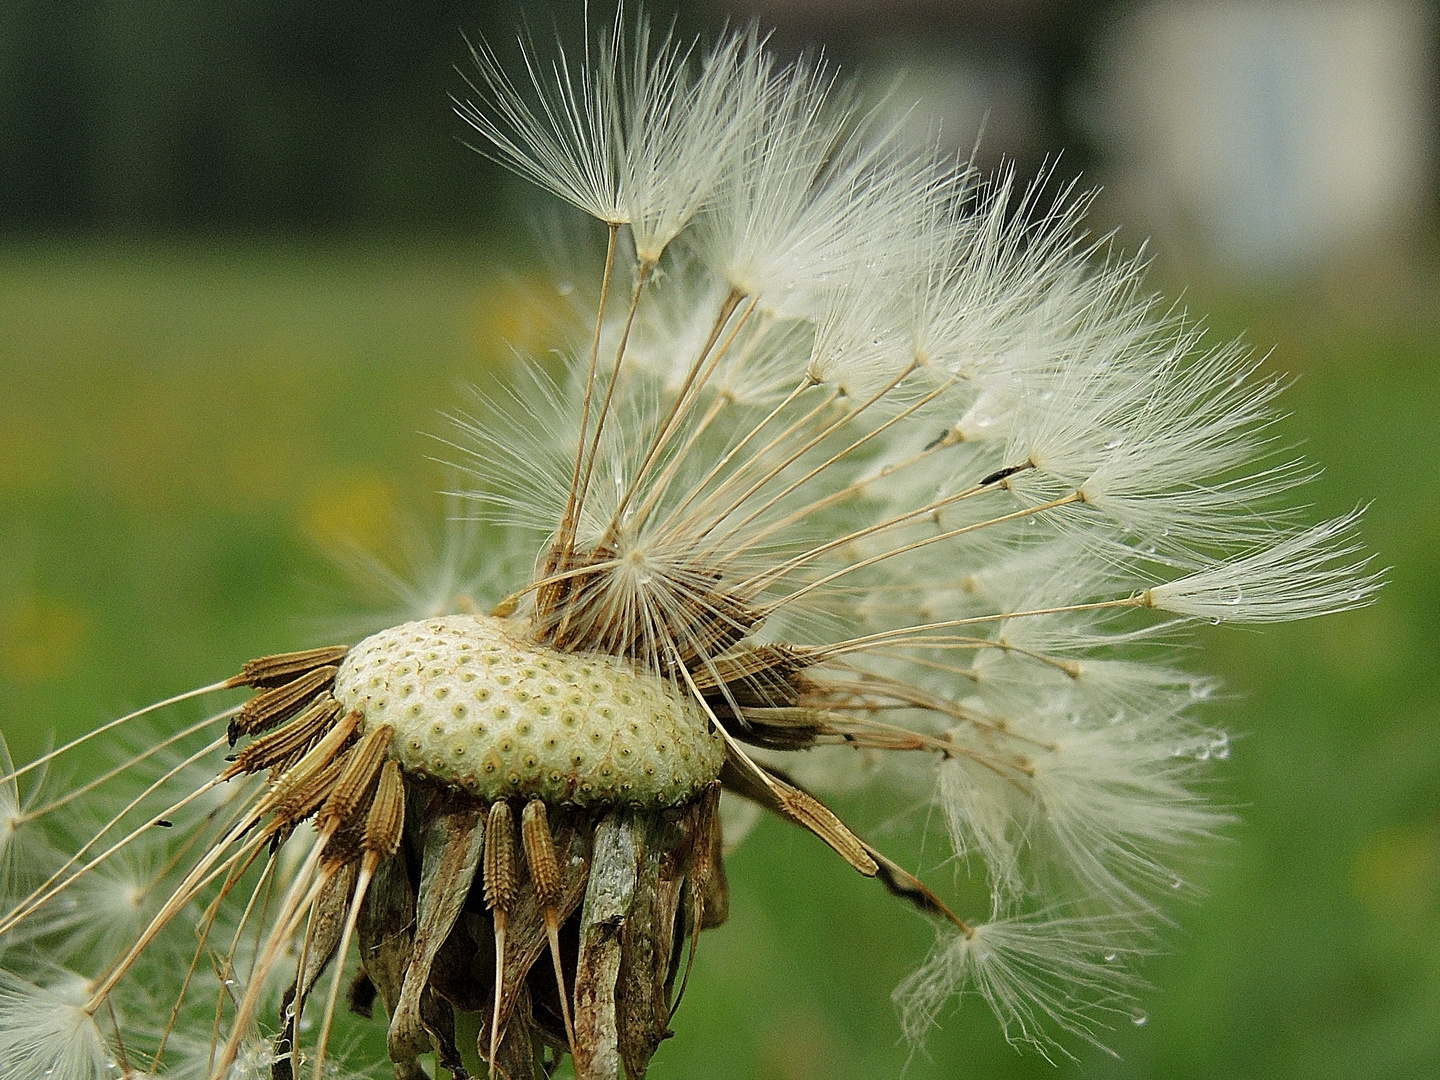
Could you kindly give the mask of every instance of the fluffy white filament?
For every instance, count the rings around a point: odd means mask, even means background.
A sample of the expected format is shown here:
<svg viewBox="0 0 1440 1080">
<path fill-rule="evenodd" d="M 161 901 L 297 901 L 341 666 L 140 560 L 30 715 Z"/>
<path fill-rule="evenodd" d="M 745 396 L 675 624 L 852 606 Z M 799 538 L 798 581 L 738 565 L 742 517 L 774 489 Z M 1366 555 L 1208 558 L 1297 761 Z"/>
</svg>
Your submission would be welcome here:
<svg viewBox="0 0 1440 1080">
<path fill-rule="evenodd" d="M 1103 1048 L 1098 1032 L 1121 1014 L 1143 1024 L 1143 1017 L 1130 1002 L 1138 984 L 1125 966 L 1135 953 L 1116 944 L 1095 920 L 1043 916 L 1028 920 L 1002 919 L 977 926 L 971 934 L 948 934 L 940 938 L 927 961 L 898 986 L 894 994 L 906 1035 L 917 1043 L 935 1023 L 945 1003 L 965 988 L 982 998 L 994 1010 L 1011 1042 L 1029 1044 L 1048 1057 L 1051 1051 L 1066 1052 L 1046 1034 L 1047 1029 L 1059 1029 Z"/>
<path fill-rule="evenodd" d="M 83 1001 L 84 994 L 52 990 L 0 970 L 0 1074 L 8 1080 L 106 1080 L 115 1075 L 112 1057 L 94 1020 L 76 1001 Z"/>
<path fill-rule="evenodd" d="M 1281 498 L 1312 471 L 1275 451 L 1271 405 L 1281 386 L 1240 343 L 1212 344 L 1197 323 L 1144 291 L 1141 259 L 1118 256 L 1083 231 L 1087 195 L 996 177 L 901 148 L 879 121 L 857 110 L 823 62 L 778 63 L 753 31 L 730 36 L 690 76 L 671 42 L 647 53 L 643 27 L 627 60 L 610 34 L 576 74 L 561 60 L 543 80 L 529 60 L 536 107 L 525 106 L 487 53 L 479 58 L 489 101 L 465 114 L 513 168 L 605 221 L 631 223 L 622 282 L 648 281 L 648 293 L 598 313 L 600 353 L 615 356 L 612 412 L 577 528 L 580 544 L 602 542 L 620 566 L 599 584 L 598 610 L 632 618 L 655 647 L 717 579 L 768 614 L 760 637 L 835 650 L 834 686 L 892 701 L 882 718 L 953 749 L 937 758 L 930 786 L 957 856 L 987 877 L 996 908 L 991 920 L 945 942 L 896 993 L 906 1034 L 917 1040 L 964 986 L 986 998 L 1014 1039 L 1041 1044 L 1046 1023 L 1092 1041 L 1108 1014 L 1133 1011 L 1126 960 L 1165 918 L 1163 902 L 1183 885 L 1183 854 L 1229 820 L 1196 792 L 1199 770 L 1228 754 L 1228 739 L 1194 717 L 1214 689 L 1151 644 L 1193 620 L 1268 622 L 1366 604 L 1379 586 L 1354 542 L 1354 515 L 1305 530 Z M 577 328 L 571 373 L 556 386 L 538 381 L 465 423 L 478 500 L 495 521 L 549 535 L 564 496 L 591 313 Z M 855 773 L 841 753 L 787 766 L 821 788 L 851 787 Z M 649 162 L 676 162 L 635 201 L 632 146 Z M 914 769 L 867 773 L 910 784 Z"/>
</svg>

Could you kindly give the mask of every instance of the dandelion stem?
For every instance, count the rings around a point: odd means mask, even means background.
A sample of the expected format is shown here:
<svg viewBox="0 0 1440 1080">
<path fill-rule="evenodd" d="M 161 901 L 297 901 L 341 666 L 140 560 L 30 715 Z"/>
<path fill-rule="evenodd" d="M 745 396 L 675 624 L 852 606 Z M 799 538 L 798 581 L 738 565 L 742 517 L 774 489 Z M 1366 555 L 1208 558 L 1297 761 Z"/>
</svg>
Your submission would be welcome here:
<svg viewBox="0 0 1440 1080">
<path fill-rule="evenodd" d="M 70 803 L 150 757 L 220 720 L 226 719 L 238 712 L 238 708 L 208 717 L 148 748 L 138 755 L 114 767 L 109 771 L 66 792 L 63 796 L 40 808 L 29 810 L 12 819 L 12 826 L 17 826 L 25 822 L 38 818 Z M 206 750 L 214 748 L 216 744 L 212 744 Z"/>
<path fill-rule="evenodd" d="M 951 383 L 946 383 L 927 394 L 907 408 L 856 440 L 767 499 L 726 531 L 712 546 L 717 549 L 725 547 L 726 542 L 788 496 L 826 470 L 882 434 L 892 426 L 908 418 L 948 389 Z M 759 543 L 772 530 L 762 530 L 758 537 L 752 537 L 745 544 L 730 552 L 725 561 L 730 562 L 735 556 Z M 803 516 L 814 512 L 823 500 L 797 511 L 796 515 Z M 919 509 L 906 516 L 913 516 L 927 512 Z M 847 542 L 842 540 L 837 545 Z"/>
<path fill-rule="evenodd" d="M 644 479 L 651 465 L 668 442 L 676 420 L 688 405 L 692 388 L 697 392 L 706 382 L 724 353 L 723 347 L 706 365 L 707 358 L 744 295 L 732 289 L 722 301 L 708 336 L 693 361 L 666 415 L 658 426 L 644 457 L 636 470 L 614 513 L 611 524 L 612 529 L 624 514 L 637 487 Z M 743 314 L 726 343 L 732 342 L 746 320 Z M 745 315 L 754 308 L 753 299 Z"/>
<path fill-rule="evenodd" d="M 174 704 L 228 688 L 230 683 L 226 680 L 188 691 L 151 704 L 108 722 L 60 747 L 53 750 L 0 778 L 0 783 L 7 783 L 54 759 L 60 755 L 124 724 Z"/>
<path fill-rule="evenodd" d="M 612 372 L 596 422 L 587 462 L 577 498 L 575 512 L 576 526 L 584 505 L 597 461 L 603 430 L 620 376 L 623 361 L 629 338 L 642 294 L 655 264 L 649 261 L 641 261 L 631 301 L 617 348 Z"/>
<path fill-rule="evenodd" d="M 588 359 L 586 387 L 576 445 L 575 459 L 567 501 L 552 559 L 547 561 L 547 573 L 563 564 L 572 548 L 577 519 L 579 491 L 589 417 L 597 371 L 598 353 L 615 260 L 619 223 L 611 222 L 608 226 L 607 249 L 593 335 Z"/>
<path fill-rule="evenodd" d="M 60 867 L 46 880 L 15 906 L 0 923 L 1 936 L 91 870 L 128 845 L 154 825 L 219 785 L 218 779 L 211 781 L 154 816 L 62 881 L 61 876 L 132 810 L 181 771 L 205 755 L 219 748 L 227 740 L 221 737 L 156 780 L 108 821 Z"/>
<path fill-rule="evenodd" d="M 943 532 L 849 564 L 799 588 L 767 605 L 763 612 L 768 614 L 847 574 L 904 554 L 984 528 L 1028 517 L 1067 505 L 1084 501 L 1084 496 L 1078 491 L 1052 501 L 987 520 Z"/>
<path fill-rule="evenodd" d="M 667 530 L 678 516 L 684 513 L 708 486 L 761 431 L 772 422 L 802 394 L 819 383 L 808 375 L 778 404 L 711 468 L 704 478 L 693 486 L 690 494 L 669 514 L 660 527 L 662 532 Z M 751 457 L 763 456 L 768 452 L 768 448 Z M 824 405 L 834 400 L 833 395 Z M 742 470 L 749 461 L 741 464 Z M 705 508 L 702 502 L 701 511 Z"/>
</svg>

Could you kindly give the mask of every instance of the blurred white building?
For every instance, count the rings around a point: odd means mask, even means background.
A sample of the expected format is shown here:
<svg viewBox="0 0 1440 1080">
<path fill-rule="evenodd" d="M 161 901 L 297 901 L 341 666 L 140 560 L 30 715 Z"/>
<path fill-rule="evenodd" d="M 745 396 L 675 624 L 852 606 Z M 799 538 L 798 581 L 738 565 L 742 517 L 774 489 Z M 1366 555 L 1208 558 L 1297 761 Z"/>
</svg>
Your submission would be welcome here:
<svg viewBox="0 0 1440 1080">
<path fill-rule="evenodd" d="M 1225 265 L 1272 272 L 1295 269 L 1392 241 L 1421 221 L 1430 184 L 1435 76 L 1429 5 L 1409 0 L 1165 0 L 1137 6 L 1117 25 L 1102 55 L 1093 114 L 1113 193 L 1169 243 Z"/>
</svg>

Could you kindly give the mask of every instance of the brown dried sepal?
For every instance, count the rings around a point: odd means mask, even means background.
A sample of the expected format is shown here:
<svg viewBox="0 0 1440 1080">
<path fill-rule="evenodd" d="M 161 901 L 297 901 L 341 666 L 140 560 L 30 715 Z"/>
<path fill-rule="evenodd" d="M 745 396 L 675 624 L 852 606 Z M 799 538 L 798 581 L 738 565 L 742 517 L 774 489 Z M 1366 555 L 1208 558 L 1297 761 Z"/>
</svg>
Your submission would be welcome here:
<svg viewBox="0 0 1440 1080">
<path fill-rule="evenodd" d="M 346 767 L 336 780 L 319 814 L 318 824 L 322 831 L 333 831 L 359 822 L 369 805 L 368 797 L 385 761 L 385 756 L 393 735 L 393 730 L 385 724 L 369 732 L 348 752 Z"/>
<path fill-rule="evenodd" d="M 488 907 L 507 914 L 514 906 L 519 886 L 513 811 L 507 802 L 499 800 L 490 807 L 486 824 L 486 836 L 484 853 L 483 882 L 485 901 Z"/>
<path fill-rule="evenodd" d="M 281 685 L 316 668 L 331 665 L 338 665 L 348 653 L 349 646 L 339 645 L 266 656 L 247 661 L 239 674 L 226 681 L 226 687 L 231 688 L 246 686 L 258 689 L 267 689 Z"/>
<path fill-rule="evenodd" d="M 804 827 L 824 841 L 862 875 L 872 877 L 878 873 L 879 868 L 864 844 L 839 818 L 814 796 L 784 779 L 772 770 L 763 770 L 753 764 L 737 761 L 732 755 L 728 755 L 720 778 L 723 785 Z"/>
<path fill-rule="evenodd" d="M 688 934 L 724 918 L 725 902 L 716 810 L 718 788 L 671 814 L 615 811 L 607 815 L 530 803 L 522 810 L 502 801 L 483 811 L 455 790 L 404 776 L 394 763 L 385 763 L 376 782 L 361 847 L 397 841 L 400 790 L 408 788 L 407 808 L 417 825 L 404 833 L 394 857 L 382 858 L 357 926 L 364 970 L 390 1014 L 390 1051 L 400 1080 L 421 1080 L 416 1055 L 432 1048 L 452 1061 L 452 1018 L 462 1012 L 478 1017 L 478 1056 L 493 1057 L 497 1075 L 515 1078 L 546 1073 L 565 1051 L 574 1053 L 579 1080 L 644 1076 L 656 1047 L 666 1038 Z M 541 960 L 551 939 L 546 924 L 558 928 L 563 971 L 558 980 L 551 961 Z M 573 1041 L 562 1018 L 561 992 L 573 1003 Z M 603 874 L 595 865 L 595 846 L 603 842 Z"/>
<path fill-rule="evenodd" d="M 523 812 L 521 825 L 522 844 L 531 879 L 541 907 L 553 907 L 561 892 L 562 883 L 546 807 L 543 801 L 537 799 L 529 801 Z"/>
<path fill-rule="evenodd" d="M 405 976 L 412 955 L 415 926 L 415 894 L 404 858 L 395 857 L 381 863 L 361 906 L 357 923 L 361 964 L 382 1000 L 388 1016 L 393 1018 L 398 1010 Z M 396 1080 L 421 1080 L 427 1076 L 412 1056 L 395 1062 Z"/>
<path fill-rule="evenodd" d="M 402 842 L 405 811 L 405 795 L 401 771 L 397 762 L 388 759 L 383 765 L 366 821 L 363 843 L 364 851 L 382 861 L 392 858 L 398 851 Z"/>
<path fill-rule="evenodd" d="M 263 691 L 244 705 L 229 725 L 229 739 L 232 747 L 239 736 L 259 734 L 288 719 L 306 706 L 323 691 L 328 691 L 333 685 L 338 668 L 332 664 L 313 669 L 288 682 Z"/>
<path fill-rule="evenodd" d="M 636 818 L 636 882 L 630 912 L 620 928 L 620 962 L 616 994 L 617 1046 L 627 1077 L 643 1080 L 650 1060 L 660 1043 L 672 1034 L 667 1027 L 671 1012 L 667 987 L 675 960 L 673 945 L 684 880 L 677 873 L 684 861 L 671 858 L 682 848 L 690 848 L 683 828 L 660 817 Z"/>
<path fill-rule="evenodd" d="M 281 772 L 311 748 L 333 724 L 340 714 L 341 706 L 328 693 L 321 695 L 312 706 L 289 723 L 256 739 L 237 754 L 234 759 L 220 775 L 222 781 L 238 775 L 255 773 L 270 768 L 277 768 Z"/>
<path fill-rule="evenodd" d="M 717 780 L 707 790 L 703 797 L 693 805 L 690 812 L 694 817 L 692 847 L 688 876 L 698 914 L 698 930 L 711 929 L 722 925 L 728 920 L 729 906 L 728 886 L 723 859 L 724 841 L 719 812 L 722 784 Z"/>
</svg>

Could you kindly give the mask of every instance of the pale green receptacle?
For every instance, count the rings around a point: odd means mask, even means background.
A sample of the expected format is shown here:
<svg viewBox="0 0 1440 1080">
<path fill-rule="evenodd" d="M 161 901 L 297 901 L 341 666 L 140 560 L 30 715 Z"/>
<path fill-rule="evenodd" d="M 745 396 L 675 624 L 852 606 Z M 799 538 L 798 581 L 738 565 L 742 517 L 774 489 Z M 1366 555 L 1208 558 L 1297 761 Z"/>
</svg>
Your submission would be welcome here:
<svg viewBox="0 0 1440 1080">
<path fill-rule="evenodd" d="M 668 680 L 642 671 L 622 659 L 598 654 L 566 654 L 521 639 L 502 618 L 455 615 L 402 624 L 369 637 L 350 651 L 337 674 L 335 694 L 343 708 L 363 713 L 365 730 L 387 723 L 395 730 L 391 753 L 407 771 L 461 787 L 481 798 L 538 797 L 552 804 L 669 806 L 682 805 L 720 774 L 724 747 L 702 711 Z"/>
</svg>

